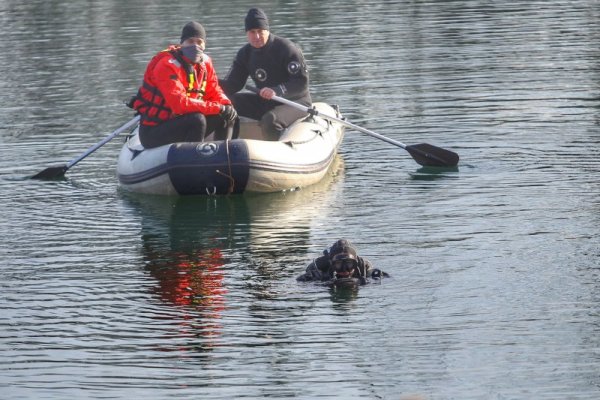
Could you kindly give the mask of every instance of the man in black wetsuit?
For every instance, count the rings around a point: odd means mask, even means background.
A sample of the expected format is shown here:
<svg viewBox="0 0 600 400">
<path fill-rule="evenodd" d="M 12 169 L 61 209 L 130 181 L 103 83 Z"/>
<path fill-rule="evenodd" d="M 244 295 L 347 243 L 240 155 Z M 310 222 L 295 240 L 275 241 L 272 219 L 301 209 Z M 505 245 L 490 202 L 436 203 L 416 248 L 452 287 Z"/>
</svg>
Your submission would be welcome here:
<svg viewBox="0 0 600 400">
<path fill-rule="evenodd" d="M 288 105 L 283 105 L 271 99 L 275 95 L 297 102 L 307 107 L 311 107 L 311 99 L 309 91 L 309 79 L 307 67 L 301 50 L 290 40 L 274 35 L 270 31 L 268 18 L 262 9 L 253 8 L 248 11 L 245 21 L 245 27 L 248 43 L 239 50 L 226 77 L 218 81 L 220 85 L 231 100 L 238 115 L 259 120 L 265 137 L 269 140 L 278 140 L 283 130 L 296 120 L 307 114 Z M 258 90 L 258 95 L 250 93 L 237 93 L 245 87 L 247 77 L 251 77 Z"/>
<path fill-rule="evenodd" d="M 362 285 L 368 283 L 372 280 L 379 280 L 383 277 L 390 277 L 387 273 L 373 267 L 369 260 L 357 255 L 356 250 L 348 240 L 344 239 L 339 239 L 329 249 L 323 251 L 323 255 L 313 260 L 306 269 L 305 273 L 297 278 L 298 281 L 316 281 L 325 282 L 334 285 Z"/>
</svg>

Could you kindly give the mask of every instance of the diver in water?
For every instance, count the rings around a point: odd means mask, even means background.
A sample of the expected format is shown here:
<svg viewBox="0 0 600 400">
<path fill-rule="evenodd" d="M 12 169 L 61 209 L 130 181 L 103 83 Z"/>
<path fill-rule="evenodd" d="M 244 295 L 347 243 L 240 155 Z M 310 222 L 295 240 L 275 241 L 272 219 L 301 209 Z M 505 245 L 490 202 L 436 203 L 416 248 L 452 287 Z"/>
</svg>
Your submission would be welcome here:
<svg viewBox="0 0 600 400">
<path fill-rule="evenodd" d="M 362 257 L 358 256 L 356 250 L 348 240 L 344 239 L 338 239 L 330 248 L 323 251 L 323 255 L 313 260 L 306 269 L 305 273 L 298 277 L 297 280 L 302 282 L 313 281 L 317 281 L 336 286 L 352 286 L 363 285 L 373 281 L 379 281 L 384 277 L 388 277 L 390 275 L 378 269 L 373 267 L 369 260 Z"/>
</svg>

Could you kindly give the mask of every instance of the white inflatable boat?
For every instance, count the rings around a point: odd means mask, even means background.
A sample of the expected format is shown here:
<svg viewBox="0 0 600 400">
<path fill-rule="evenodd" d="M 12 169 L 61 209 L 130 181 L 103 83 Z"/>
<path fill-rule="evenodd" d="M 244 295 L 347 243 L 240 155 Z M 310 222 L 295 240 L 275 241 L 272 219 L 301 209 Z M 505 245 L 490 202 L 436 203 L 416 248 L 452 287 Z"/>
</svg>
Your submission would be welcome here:
<svg viewBox="0 0 600 400">
<path fill-rule="evenodd" d="M 239 138 L 232 140 L 176 143 L 146 150 L 140 143 L 136 129 L 124 144 L 118 159 L 117 173 L 120 185 L 125 190 L 141 193 L 171 195 L 209 195 L 251 192 L 277 192 L 311 185 L 320 181 L 330 168 L 344 135 L 344 126 L 337 122 L 332 122 L 317 116 L 307 116 L 291 125 L 277 142 L 261 140 L 262 133 L 257 121 L 242 118 Z M 319 112 L 341 117 L 337 109 L 324 103 L 313 103 Z"/>
</svg>

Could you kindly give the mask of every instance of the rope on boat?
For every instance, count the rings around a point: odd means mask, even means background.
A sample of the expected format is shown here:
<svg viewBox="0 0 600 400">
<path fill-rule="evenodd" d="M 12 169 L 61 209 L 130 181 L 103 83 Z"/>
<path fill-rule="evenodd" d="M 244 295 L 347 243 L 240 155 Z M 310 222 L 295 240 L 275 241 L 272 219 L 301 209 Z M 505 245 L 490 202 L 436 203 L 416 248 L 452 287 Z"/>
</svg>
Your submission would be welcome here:
<svg viewBox="0 0 600 400">
<path fill-rule="evenodd" d="M 221 170 L 216 170 L 217 173 L 224 176 L 229 179 L 230 184 L 228 190 L 227 194 L 231 194 L 233 192 L 235 185 L 235 181 L 232 175 L 232 169 L 230 156 L 229 145 L 230 141 L 231 140 L 227 139 L 225 140 L 226 148 L 227 159 L 229 174 L 226 174 L 220 171 Z"/>
</svg>

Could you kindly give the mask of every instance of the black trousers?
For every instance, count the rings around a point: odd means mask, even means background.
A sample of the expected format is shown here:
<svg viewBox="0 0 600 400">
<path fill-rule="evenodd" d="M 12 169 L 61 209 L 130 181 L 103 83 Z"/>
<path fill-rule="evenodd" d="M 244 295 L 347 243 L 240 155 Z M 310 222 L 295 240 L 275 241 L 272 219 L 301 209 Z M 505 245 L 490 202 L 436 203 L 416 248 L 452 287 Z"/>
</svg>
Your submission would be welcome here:
<svg viewBox="0 0 600 400">
<path fill-rule="evenodd" d="M 164 122 L 155 126 L 140 125 L 140 141 L 145 148 L 149 148 L 158 147 L 167 144 L 179 142 L 203 142 L 206 136 L 215 131 L 215 140 L 222 140 L 226 138 L 227 134 L 225 121 L 218 115 L 214 115 L 206 116 L 200 113 L 192 113 L 182 115 Z"/>
<path fill-rule="evenodd" d="M 238 115 L 261 121 L 260 122 L 261 127 L 266 139 L 275 141 L 278 140 L 284 130 L 295 121 L 300 118 L 307 115 L 306 113 L 288 105 L 284 105 L 272 100 L 265 100 L 252 93 L 237 93 L 230 97 Z"/>
</svg>

